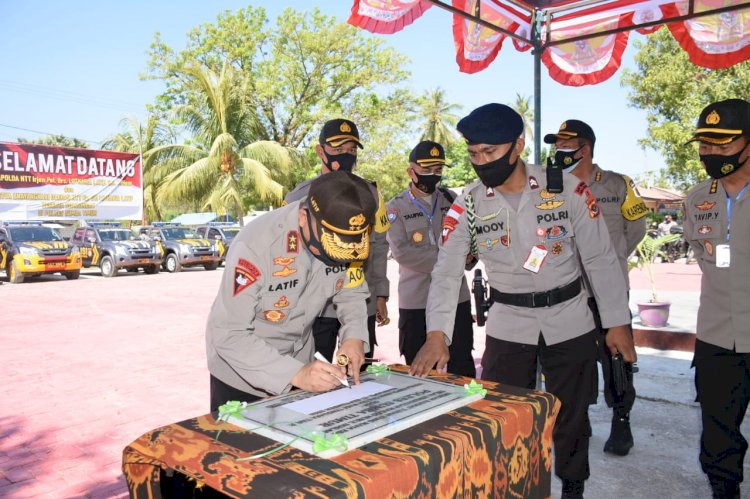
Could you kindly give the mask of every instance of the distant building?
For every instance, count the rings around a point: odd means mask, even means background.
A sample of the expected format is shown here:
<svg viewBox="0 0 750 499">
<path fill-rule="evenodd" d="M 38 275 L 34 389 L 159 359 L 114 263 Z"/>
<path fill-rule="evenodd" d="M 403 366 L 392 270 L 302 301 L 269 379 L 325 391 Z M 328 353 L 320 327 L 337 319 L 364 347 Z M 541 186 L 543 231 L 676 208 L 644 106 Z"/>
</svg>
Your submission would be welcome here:
<svg viewBox="0 0 750 499">
<path fill-rule="evenodd" d="M 638 192 L 643 199 L 646 205 L 652 212 L 662 214 L 681 215 L 682 209 L 682 204 L 685 196 L 681 192 L 669 189 L 658 187 L 639 187 Z"/>
</svg>

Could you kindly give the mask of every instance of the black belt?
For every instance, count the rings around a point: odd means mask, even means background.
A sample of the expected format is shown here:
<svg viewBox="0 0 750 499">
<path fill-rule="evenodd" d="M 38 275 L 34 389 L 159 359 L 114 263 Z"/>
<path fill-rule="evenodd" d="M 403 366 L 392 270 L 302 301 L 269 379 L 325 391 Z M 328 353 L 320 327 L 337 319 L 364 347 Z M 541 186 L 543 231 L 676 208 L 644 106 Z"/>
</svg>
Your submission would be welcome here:
<svg viewBox="0 0 750 499">
<path fill-rule="evenodd" d="M 576 280 L 564 286 L 542 292 L 522 293 L 503 293 L 491 287 L 491 298 L 493 302 L 530 308 L 549 307 L 573 298 L 579 295 L 581 291 L 581 279 L 577 278 Z"/>
</svg>

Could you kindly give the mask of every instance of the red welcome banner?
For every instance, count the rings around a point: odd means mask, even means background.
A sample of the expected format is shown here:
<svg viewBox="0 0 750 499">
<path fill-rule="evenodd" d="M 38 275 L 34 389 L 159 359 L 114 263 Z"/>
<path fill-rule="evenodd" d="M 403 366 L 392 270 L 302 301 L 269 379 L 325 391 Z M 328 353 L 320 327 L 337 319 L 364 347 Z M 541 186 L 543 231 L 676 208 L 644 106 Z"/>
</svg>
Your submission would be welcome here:
<svg viewBox="0 0 750 499">
<path fill-rule="evenodd" d="M 29 144 L 21 144 L 0 142 L 0 220 L 60 220 L 64 219 L 107 220 L 140 220 L 142 216 L 143 196 L 141 162 L 138 154 Z"/>
</svg>

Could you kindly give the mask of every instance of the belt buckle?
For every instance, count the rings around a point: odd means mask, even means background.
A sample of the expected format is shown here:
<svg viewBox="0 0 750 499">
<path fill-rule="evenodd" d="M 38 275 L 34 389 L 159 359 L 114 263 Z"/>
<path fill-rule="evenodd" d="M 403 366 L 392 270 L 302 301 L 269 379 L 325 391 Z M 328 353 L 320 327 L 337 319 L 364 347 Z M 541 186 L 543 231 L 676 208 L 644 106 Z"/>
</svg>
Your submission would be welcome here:
<svg viewBox="0 0 750 499">
<path fill-rule="evenodd" d="M 548 290 L 544 292 L 532 292 L 532 300 L 533 308 L 548 307 L 550 302 L 550 294 Z"/>
</svg>

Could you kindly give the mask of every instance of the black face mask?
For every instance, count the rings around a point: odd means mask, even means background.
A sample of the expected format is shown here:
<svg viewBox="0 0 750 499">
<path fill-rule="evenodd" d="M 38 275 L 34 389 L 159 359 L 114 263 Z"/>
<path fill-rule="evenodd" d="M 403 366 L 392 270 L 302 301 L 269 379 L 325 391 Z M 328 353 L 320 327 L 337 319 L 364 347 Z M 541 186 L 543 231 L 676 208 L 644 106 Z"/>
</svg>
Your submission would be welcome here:
<svg viewBox="0 0 750 499">
<path fill-rule="evenodd" d="M 583 145 L 577 149 L 558 149 L 555 153 L 555 164 L 561 167 L 565 171 L 572 171 L 580 162 L 582 158 L 576 159 L 573 157 L 582 149 Z"/>
<path fill-rule="evenodd" d="M 515 169 L 518 160 L 513 164 L 510 163 L 510 157 L 514 149 L 516 142 L 514 141 L 508 151 L 505 155 L 495 160 L 482 165 L 477 165 L 472 163 L 473 168 L 484 185 L 490 188 L 493 188 L 503 184 Z"/>
<path fill-rule="evenodd" d="M 324 151 L 324 154 L 328 162 L 324 164 L 329 170 L 333 171 L 332 166 L 333 162 L 337 162 L 339 166 L 337 171 L 341 171 L 352 172 L 357 160 L 357 156 L 353 154 L 346 153 L 342 153 L 337 155 L 331 155 Z"/>
<path fill-rule="evenodd" d="M 415 183 L 415 187 L 421 191 L 427 194 L 431 194 L 435 192 L 437 186 L 440 182 L 442 178 L 442 175 L 434 174 L 426 174 L 422 175 L 415 172 L 414 172 L 417 178 L 417 182 Z"/>
<path fill-rule="evenodd" d="M 735 172 L 747 162 L 747 161 L 740 163 L 739 158 L 746 148 L 744 148 L 736 154 L 727 156 L 721 155 L 699 155 L 700 159 L 704 166 L 709 176 L 715 179 L 720 179 L 729 175 Z"/>
<path fill-rule="evenodd" d="M 315 233 L 312 226 L 311 219 L 312 216 L 308 211 L 306 216 L 308 229 L 310 236 L 309 240 L 304 238 L 304 231 L 301 231 L 305 244 L 309 247 L 316 248 L 319 254 L 311 253 L 320 261 L 327 266 L 332 267 L 336 267 L 343 264 L 334 260 L 328 256 L 324 249 L 320 240 L 314 235 Z"/>
</svg>

